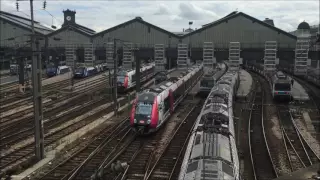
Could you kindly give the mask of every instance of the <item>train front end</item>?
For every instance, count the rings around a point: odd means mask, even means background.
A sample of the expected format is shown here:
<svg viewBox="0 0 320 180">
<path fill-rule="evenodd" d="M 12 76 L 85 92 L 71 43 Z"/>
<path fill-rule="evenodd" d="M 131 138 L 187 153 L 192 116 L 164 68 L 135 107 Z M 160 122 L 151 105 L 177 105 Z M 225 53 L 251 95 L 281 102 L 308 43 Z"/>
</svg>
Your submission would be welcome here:
<svg viewBox="0 0 320 180">
<path fill-rule="evenodd" d="M 286 101 L 290 101 L 292 99 L 291 90 L 292 86 L 291 88 L 291 83 L 287 82 L 278 82 L 273 84 L 273 97 L 275 100 Z"/>
<path fill-rule="evenodd" d="M 49 67 L 46 69 L 46 73 L 47 77 L 52 77 L 57 75 L 57 68 L 55 67 Z"/>
<path fill-rule="evenodd" d="M 85 67 L 78 67 L 80 68 L 76 68 L 74 72 L 74 78 L 82 78 L 87 76 L 87 72 Z"/>
<path fill-rule="evenodd" d="M 131 126 L 134 130 L 135 131 L 141 135 L 147 135 L 152 133 L 156 131 L 158 123 L 158 115 L 157 96 L 153 93 L 147 92 L 143 92 L 145 93 L 138 94 L 136 99 L 132 106 L 131 114 L 130 119 L 130 124 Z"/>
<path fill-rule="evenodd" d="M 129 81 L 128 74 L 125 72 L 120 72 L 122 71 L 118 72 L 117 77 L 117 90 L 119 93 L 123 93 L 127 91 L 129 87 Z"/>
</svg>

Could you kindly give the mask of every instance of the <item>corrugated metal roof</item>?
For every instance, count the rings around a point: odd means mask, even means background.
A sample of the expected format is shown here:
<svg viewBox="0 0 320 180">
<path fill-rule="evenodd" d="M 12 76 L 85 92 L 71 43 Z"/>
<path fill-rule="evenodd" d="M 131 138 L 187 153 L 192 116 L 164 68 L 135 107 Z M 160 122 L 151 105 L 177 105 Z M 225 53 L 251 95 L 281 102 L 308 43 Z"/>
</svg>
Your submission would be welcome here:
<svg viewBox="0 0 320 180">
<path fill-rule="evenodd" d="M 0 19 L 2 19 L 10 22 L 19 26 L 23 28 L 28 29 L 31 31 L 31 20 L 26 18 L 11 14 L 6 12 L 0 11 Z M 35 21 L 34 22 L 34 28 L 35 32 L 42 34 L 47 34 L 53 32 L 54 30 L 49 28 L 45 26 L 40 24 L 39 22 Z"/>
<path fill-rule="evenodd" d="M 201 27 L 203 28 L 200 28 L 183 36 L 183 37 L 190 36 L 197 33 L 201 32 L 209 28 L 220 24 L 221 23 L 226 22 L 231 19 L 235 18 L 239 16 L 242 16 L 251 20 L 254 22 L 256 22 L 263 26 L 267 27 L 279 33 L 281 33 L 291 38 L 296 39 L 297 37 L 292 34 L 289 33 L 283 30 L 276 27 L 270 25 L 260 20 L 246 14 L 242 12 L 239 12 L 235 11 L 218 20 L 211 23 L 206 24 Z"/>
<path fill-rule="evenodd" d="M 80 31 L 86 34 L 91 36 L 92 35 L 96 34 L 97 33 L 93 30 L 78 24 L 74 23 L 67 23 L 69 24 L 65 24 L 61 27 L 63 28 L 67 26 L 75 28 Z"/>
</svg>

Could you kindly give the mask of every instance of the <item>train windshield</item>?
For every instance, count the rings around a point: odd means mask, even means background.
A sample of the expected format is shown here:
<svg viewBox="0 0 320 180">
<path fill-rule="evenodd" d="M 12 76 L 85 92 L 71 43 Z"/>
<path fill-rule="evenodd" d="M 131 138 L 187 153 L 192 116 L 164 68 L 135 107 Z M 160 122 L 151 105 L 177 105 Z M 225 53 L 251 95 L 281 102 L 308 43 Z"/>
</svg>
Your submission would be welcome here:
<svg viewBox="0 0 320 180">
<path fill-rule="evenodd" d="M 75 73 L 83 73 L 83 72 L 85 68 L 82 67 L 80 68 L 75 69 Z"/>
<path fill-rule="evenodd" d="M 117 76 L 117 82 L 124 83 L 125 77 L 123 76 Z"/>
<path fill-rule="evenodd" d="M 136 107 L 136 111 L 135 113 L 139 115 L 150 115 L 152 110 L 152 104 L 140 103 L 138 103 Z"/>
<path fill-rule="evenodd" d="M 200 82 L 200 86 L 203 87 L 213 87 L 214 85 L 214 80 L 203 80 Z"/>
<path fill-rule="evenodd" d="M 290 91 L 291 89 L 291 85 L 287 83 L 277 83 L 276 85 L 275 83 L 274 89 L 277 91 Z"/>
</svg>

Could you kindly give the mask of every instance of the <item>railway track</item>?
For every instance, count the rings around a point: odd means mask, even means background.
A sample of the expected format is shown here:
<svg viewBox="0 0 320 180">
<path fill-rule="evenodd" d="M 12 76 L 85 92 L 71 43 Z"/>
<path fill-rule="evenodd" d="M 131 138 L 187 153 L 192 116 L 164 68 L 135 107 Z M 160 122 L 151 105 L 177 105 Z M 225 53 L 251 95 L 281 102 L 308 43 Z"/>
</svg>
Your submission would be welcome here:
<svg viewBox="0 0 320 180">
<path fill-rule="evenodd" d="M 149 167 L 150 171 L 148 171 L 148 175 L 146 176 L 145 180 L 165 179 L 166 180 L 177 179 L 179 175 L 180 167 L 182 163 L 184 153 L 188 144 L 188 142 L 197 118 L 202 109 L 203 101 L 202 101 L 195 106 L 192 106 L 192 108 L 187 114 L 187 115 L 177 129 L 176 129 L 168 143 L 165 147 L 165 149 L 160 155 L 152 167 Z"/>
<path fill-rule="evenodd" d="M 16 101 L 22 100 L 25 101 L 32 102 L 32 92 L 28 92 L 24 94 L 17 94 L 5 95 L 5 98 L 1 98 L 0 100 L 1 106 L 0 112 L 4 104 L 12 104 L 12 105 L 17 104 L 19 104 L 14 102 Z M 49 96 L 56 93 L 58 91 L 60 91 L 61 87 L 66 87 L 70 85 L 71 85 L 71 79 L 67 79 L 57 82 L 55 82 L 45 85 L 42 90 L 44 95 Z M 80 79 L 74 79 L 74 84 L 84 81 L 90 78 L 93 78 L 94 76 L 93 77 L 89 77 Z M 99 82 L 99 81 L 102 82 L 105 80 L 105 77 L 101 77 L 90 82 L 90 83 Z M 81 84 L 80 87 L 82 86 Z M 76 85 L 75 88 L 77 87 Z"/>
<path fill-rule="evenodd" d="M 264 125 L 263 117 L 264 111 L 264 92 L 262 88 L 261 84 L 257 84 L 257 88 L 254 95 L 253 105 L 252 105 L 250 114 L 248 131 L 249 137 L 249 147 L 254 178 L 256 180 L 262 180 L 266 179 L 267 180 L 272 179 L 277 177 L 277 173 L 275 167 L 271 158 L 269 148 L 266 139 Z"/>
<path fill-rule="evenodd" d="M 31 94 L 32 93 L 27 93 L 23 95 L 18 95 L 11 98 L 6 99 L 1 102 L 0 112 L 4 112 L 10 110 L 11 110 L 20 106 L 26 105 L 32 105 L 33 101 Z M 71 84 L 69 79 L 66 80 L 62 81 L 47 85 L 48 86 L 44 86 L 43 93 L 43 97 L 48 97 L 57 94 L 60 90 L 60 88 Z M 86 87 L 86 86 L 94 85 L 99 85 L 107 83 L 103 81 L 106 79 L 104 78 L 100 78 L 90 82 L 90 84 L 81 85 L 75 86 L 76 89 L 80 89 L 84 91 L 90 88 Z M 76 80 L 80 82 L 82 80 Z"/>
<path fill-rule="evenodd" d="M 285 138 L 285 139 L 287 154 L 290 164 L 292 171 L 294 171 L 310 166 L 315 163 L 316 163 L 320 162 L 318 158 L 309 146 L 299 133 L 293 123 L 293 121 L 289 108 L 286 106 L 278 106 L 277 111 L 278 109 L 278 114 L 283 134 Z"/>
<path fill-rule="evenodd" d="M 45 148 L 54 145 L 58 140 L 79 129 L 94 121 L 98 118 L 103 116 L 103 115 L 113 111 L 113 106 L 103 105 L 99 107 L 88 112 L 80 118 L 75 122 L 71 123 L 66 123 L 68 124 L 44 135 L 44 142 Z M 24 168 L 29 166 L 34 156 L 34 142 L 33 140 L 25 144 L 21 147 L 8 152 L 3 154 L 0 158 L 0 177 L 5 174 L 10 174 L 14 173 L 18 170 L 19 166 Z M 118 104 L 123 105 L 127 103 L 127 101 L 124 97 Z M 69 119 L 68 116 L 64 118 Z M 91 109 L 94 107 L 90 107 Z"/>
<path fill-rule="evenodd" d="M 69 102 L 57 107 L 53 109 L 50 109 L 44 113 L 44 133 L 46 133 L 52 129 L 58 127 L 69 120 L 74 118 L 79 115 L 91 110 L 91 109 L 102 105 L 108 102 L 108 100 L 102 97 L 97 99 L 86 102 L 87 98 L 83 95 L 82 98 L 76 98 Z M 33 135 L 33 130 L 34 126 L 33 121 L 33 117 L 20 121 L 24 126 L 20 126 L 15 123 L 10 124 L 0 129 L 2 131 L 0 141 L 0 148 L 4 150 L 14 144 Z M 67 113 L 64 113 L 67 108 Z"/>
<path fill-rule="evenodd" d="M 192 105 L 186 107 L 181 109 L 176 112 L 181 119 L 178 126 L 174 131 L 170 133 L 170 137 L 172 137 L 172 133 L 174 133 L 174 138 L 169 138 L 164 144 L 160 143 L 163 137 L 164 131 L 166 131 L 165 127 L 161 128 L 156 134 L 150 136 L 144 137 L 139 137 L 134 141 L 125 149 L 114 155 L 114 158 L 110 160 L 108 164 L 104 166 L 104 172 L 99 174 L 104 174 L 103 178 L 106 179 L 144 179 L 148 177 L 148 172 L 152 174 L 156 167 L 166 161 L 166 157 L 164 155 L 170 156 L 170 155 L 182 153 L 181 148 L 177 149 L 177 144 L 173 144 L 169 142 L 176 142 L 180 141 L 180 143 L 185 142 L 187 137 L 182 135 L 187 135 L 189 131 L 196 119 L 197 118 L 189 119 L 188 117 L 191 111 L 195 110 L 195 107 L 198 103 L 193 102 Z M 117 161 L 122 162 L 128 165 L 121 171 L 113 171 L 110 169 L 111 163 Z M 175 162 L 171 162 L 169 166 L 173 166 L 174 166 Z M 170 171 L 168 167 L 165 171 Z M 96 172 L 101 172 L 101 168 Z M 201 108 L 196 110 L 200 112 Z M 169 152 L 169 154 L 165 154 L 164 152 Z M 194 113 L 192 113 L 192 117 L 194 117 Z M 176 119 L 169 119 L 172 121 Z M 173 118 L 176 115 L 172 115 Z M 182 131 L 186 130 L 187 132 Z M 168 148 L 168 151 L 165 150 Z"/>
<path fill-rule="evenodd" d="M 77 168 L 81 167 L 84 168 L 85 163 L 89 161 L 92 164 L 96 164 L 97 162 L 93 156 L 101 160 L 111 152 L 112 152 L 114 146 L 116 146 L 119 144 L 124 143 L 124 140 L 131 135 L 135 135 L 131 131 L 128 121 L 127 117 L 120 121 L 113 127 L 109 128 L 105 131 L 96 139 L 95 139 L 89 144 L 81 148 L 72 156 L 56 166 L 39 179 L 49 180 L 62 179 L 67 179 L 74 174 L 73 173 L 81 171 L 82 170 Z M 87 169 L 93 166 L 86 166 Z M 91 174 L 90 173 L 89 178 Z"/>
<path fill-rule="evenodd" d="M 67 109 L 71 109 L 75 106 L 77 107 L 79 103 L 85 103 L 89 100 L 90 102 L 91 94 L 94 90 L 96 95 L 97 94 L 103 92 L 103 88 L 99 87 L 97 88 L 89 89 L 87 93 L 80 94 L 72 97 L 68 96 L 68 97 L 64 96 L 54 101 L 50 101 L 44 104 L 44 119 L 52 118 L 53 116 L 53 119 L 58 119 L 55 117 L 59 112 L 64 111 Z M 28 109 L 24 109 L 26 110 L 19 113 L 13 113 L 6 117 L 2 115 L 2 121 L 0 125 L 0 129 L 2 133 L 2 137 L 1 140 L 4 136 L 8 135 L 12 136 L 14 134 L 24 131 L 24 130 L 33 126 L 33 111 L 32 113 L 33 108 L 29 107 Z M 23 127 L 17 126 L 17 124 L 23 124 Z M 4 143 L 2 140 L 1 142 L 2 146 Z M 61 101 L 62 98 L 65 98 L 65 100 Z"/>
<path fill-rule="evenodd" d="M 106 101 L 102 99 L 97 102 L 91 102 L 85 107 L 81 107 L 77 110 L 72 110 L 76 113 L 63 113 L 59 115 L 58 120 L 48 123 L 47 130 L 45 128 L 45 132 L 49 132 L 45 136 L 45 140 L 44 144 L 46 148 L 52 145 L 58 140 L 92 122 L 99 117 L 112 111 L 113 111 L 113 107 L 112 103 L 105 105 Z M 2 170 L 0 173 L 0 177 L 6 173 L 12 174 L 17 171 L 17 166 L 21 166 L 21 164 L 28 164 L 22 167 L 28 167 L 30 163 L 25 163 L 31 161 L 34 155 L 33 150 L 34 143 L 33 140 L 28 143 L 24 144 L 23 146 L 16 149 L 12 151 L 8 151 L 8 153 L 3 153 L 3 155 L 0 159 L 0 169 Z M 65 122 L 66 125 L 61 128 L 57 128 L 65 121 L 73 121 L 71 117 L 79 116 L 79 109 L 81 114 L 89 110 L 93 110 L 86 113 L 82 119 L 77 117 L 74 119 L 79 119 L 75 122 L 69 123 L 70 122 Z M 118 103 L 122 106 L 128 103 L 128 97 L 118 97 Z M 143 88 L 149 86 L 152 80 L 144 84 Z M 20 135 L 18 139 L 22 139 L 26 137 Z M 131 97 L 134 93 L 134 91 L 130 93 Z M 93 107 L 100 105 L 102 106 L 96 107 L 94 110 Z M 52 129 L 56 129 L 56 131 L 51 131 Z M 29 129 L 29 133 L 31 133 L 31 129 Z"/>
</svg>

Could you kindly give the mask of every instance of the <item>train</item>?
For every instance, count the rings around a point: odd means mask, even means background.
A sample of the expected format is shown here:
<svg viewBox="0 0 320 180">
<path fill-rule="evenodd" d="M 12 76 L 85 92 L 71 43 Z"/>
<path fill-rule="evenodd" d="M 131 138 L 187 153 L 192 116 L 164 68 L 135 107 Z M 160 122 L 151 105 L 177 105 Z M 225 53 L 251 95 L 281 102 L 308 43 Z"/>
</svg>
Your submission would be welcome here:
<svg viewBox="0 0 320 180">
<path fill-rule="evenodd" d="M 62 74 L 66 73 L 71 71 L 69 66 L 62 65 L 62 66 L 55 67 L 54 65 L 49 65 L 46 69 L 46 73 L 47 77 L 51 77 Z"/>
<path fill-rule="evenodd" d="M 214 86 L 207 97 L 200 113 L 196 120 L 195 125 L 189 140 L 187 148 L 185 152 L 178 180 L 190 180 L 213 179 L 221 180 L 226 179 L 239 180 L 241 179 L 239 169 L 239 161 L 235 138 L 234 122 L 233 117 L 233 100 L 236 94 L 237 88 L 238 90 L 240 80 L 238 71 L 230 71 L 228 70 L 224 76 Z"/>
<path fill-rule="evenodd" d="M 101 64 L 93 66 L 80 66 L 76 68 L 75 67 L 74 74 L 74 78 L 84 78 L 95 75 L 101 72 L 103 72 L 107 70 L 108 70 L 107 65 L 106 63 L 102 64 Z"/>
<path fill-rule="evenodd" d="M 147 135 L 155 132 L 167 121 L 170 116 L 175 110 L 177 106 L 184 98 L 193 87 L 199 81 L 203 74 L 203 65 L 195 65 L 187 70 L 177 70 L 173 71 L 169 74 L 170 78 L 169 79 L 144 90 L 143 92 L 137 94 L 136 98 L 133 104 L 130 117 L 130 124 L 134 131 L 142 135 Z"/>
<path fill-rule="evenodd" d="M 18 75 L 19 73 L 19 65 L 17 64 L 11 64 L 10 67 L 10 75 Z M 31 69 L 31 66 L 32 68 L 31 64 L 26 64 L 24 68 L 25 68 L 25 71 L 29 71 L 30 73 Z"/>
<path fill-rule="evenodd" d="M 293 82 L 291 78 L 283 73 L 282 71 L 277 71 L 270 79 L 269 81 L 272 93 L 273 99 L 277 100 L 282 99 L 286 100 L 290 100 L 292 99 L 292 95 L 291 91 L 293 84 Z"/>
<path fill-rule="evenodd" d="M 200 82 L 200 89 L 198 95 L 203 97 L 207 97 L 210 92 L 212 88 L 218 81 L 226 72 L 227 71 L 227 67 L 225 63 L 220 63 L 222 64 L 218 64 L 218 66 L 216 69 L 206 72 L 202 78 Z"/>
<path fill-rule="evenodd" d="M 277 71 L 270 73 L 265 73 L 263 70 L 263 65 L 261 64 L 254 64 L 250 66 L 249 67 L 249 68 L 256 72 L 265 77 L 269 84 L 271 93 L 273 97 L 273 100 L 281 100 L 288 101 L 292 100 L 292 95 L 291 91 L 293 87 L 293 83 L 292 78 L 281 71 Z"/>
<path fill-rule="evenodd" d="M 126 92 L 136 86 L 136 80 L 135 76 L 136 72 L 135 69 L 130 69 L 132 70 L 119 70 L 117 73 L 117 88 L 120 93 Z M 149 64 L 146 64 L 141 66 L 140 71 L 140 83 L 143 83 L 150 79 L 155 75 L 155 70 L 154 72 L 155 66 L 154 62 Z"/>
</svg>

